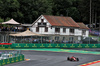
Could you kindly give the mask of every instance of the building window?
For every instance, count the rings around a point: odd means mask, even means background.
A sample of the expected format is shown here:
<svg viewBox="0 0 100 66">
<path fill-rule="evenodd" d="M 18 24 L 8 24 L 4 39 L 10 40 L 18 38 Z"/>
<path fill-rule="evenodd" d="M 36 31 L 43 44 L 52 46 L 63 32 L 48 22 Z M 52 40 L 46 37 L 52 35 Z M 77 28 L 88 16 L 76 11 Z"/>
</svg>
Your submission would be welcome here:
<svg viewBox="0 0 100 66">
<path fill-rule="evenodd" d="M 44 19 L 41 19 L 42 24 L 44 21 Z"/>
<path fill-rule="evenodd" d="M 55 32 L 61 33 L 60 32 L 60 28 L 55 28 Z"/>
<path fill-rule="evenodd" d="M 82 35 L 86 35 L 86 30 L 82 30 Z"/>
<path fill-rule="evenodd" d="M 47 26 L 46 25 L 46 23 L 38 23 L 38 26 L 43 27 Z"/>
<path fill-rule="evenodd" d="M 63 32 L 66 33 L 66 28 L 63 28 Z"/>
<path fill-rule="evenodd" d="M 59 37 L 55 37 L 55 40 L 59 40 Z"/>
<path fill-rule="evenodd" d="M 45 27 L 45 32 L 48 32 L 48 27 Z"/>
<path fill-rule="evenodd" d="M 39 32 L 39 27 L 36 27 L 36 32 Z"/>
<path fill-rule="evenodd" d="M 65 37 L 63 37 L 63 40 L 65 40 Z"/>
<path fill-rule="evenodd" d="M 52 25 L 51 28 L 52 30 Z"/>
<path fill-rule="evenodd" d="M 38 23 L 38 26 L 42 25 L 40 24 L 42 23 Z"/>
<path fill-rule="evenodd" d="M 44 26 L 46 26 L 46 23 L 43 23 Z"/>
<path fill-rule="evenodd" d="M 74 33 L 74 29 L 70 29 L 70 33 Z"/>
</svg>

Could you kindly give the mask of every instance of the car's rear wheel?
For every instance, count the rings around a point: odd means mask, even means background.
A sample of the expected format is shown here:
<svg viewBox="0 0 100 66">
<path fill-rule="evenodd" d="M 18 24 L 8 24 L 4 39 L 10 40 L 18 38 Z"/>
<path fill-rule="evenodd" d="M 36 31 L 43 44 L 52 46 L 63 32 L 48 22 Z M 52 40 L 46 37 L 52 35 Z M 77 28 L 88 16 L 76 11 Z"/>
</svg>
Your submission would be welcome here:
<svg viewBox="0 0 100 66">
<path fill-rule="evenodd" d="M 67 59 L 68 60 L 70 60 L 69 56 Z"/>
</svg>

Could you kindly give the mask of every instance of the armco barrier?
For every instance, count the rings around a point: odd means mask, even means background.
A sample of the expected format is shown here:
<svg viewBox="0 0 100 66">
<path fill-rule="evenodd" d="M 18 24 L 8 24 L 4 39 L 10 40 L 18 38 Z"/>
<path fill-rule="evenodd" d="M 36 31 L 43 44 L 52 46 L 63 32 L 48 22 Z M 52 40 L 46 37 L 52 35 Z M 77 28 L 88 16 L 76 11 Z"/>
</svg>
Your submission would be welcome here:
<svg viewBox="0 0 100 66">
<path fill-rule="evenodd" d="M 100 48 L 100 44 L 53 44 L 49 43 L 51 44 L 41 43 L 42 44 L 36 43 L 13 43 L 12 46 L 12 48 Z"/>
<path fill-rule="evenodd" d="M 7 59 L 0 60 L 0 66 L 8 64 L 17 62 L 25 60 L 24 59 L 24 55 L 20 55 L 20 56 Z"/>
</svg>

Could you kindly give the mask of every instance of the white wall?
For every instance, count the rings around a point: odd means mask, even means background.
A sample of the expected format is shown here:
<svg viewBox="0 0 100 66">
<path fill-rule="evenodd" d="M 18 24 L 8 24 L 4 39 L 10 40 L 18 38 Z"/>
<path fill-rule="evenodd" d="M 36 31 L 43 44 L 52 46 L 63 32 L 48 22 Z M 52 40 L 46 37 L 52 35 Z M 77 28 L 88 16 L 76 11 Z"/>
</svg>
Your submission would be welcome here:
<svg viewBox="0 0 100 66">
<path fill-rule="evenodd" d="M 89 34 L 89 30 L 86 30 L 86 35 L 88 38 Z"/>
<path fill-rule="evenodd" d="M 75 34 L 73 35 L 77 36 L 81 36 L 82 34 L 82 30 L 80 29 L 75 29 Z"/>
</svg>

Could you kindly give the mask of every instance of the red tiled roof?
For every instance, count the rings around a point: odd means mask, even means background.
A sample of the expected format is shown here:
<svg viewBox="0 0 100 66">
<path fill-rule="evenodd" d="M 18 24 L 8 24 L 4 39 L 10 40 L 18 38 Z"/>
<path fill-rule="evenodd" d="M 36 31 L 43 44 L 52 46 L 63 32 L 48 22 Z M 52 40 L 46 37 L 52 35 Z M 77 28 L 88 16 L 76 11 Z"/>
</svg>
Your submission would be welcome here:
<svg viewBox="0 0 100 66">
<path fill-rule="evenodd" d="M 59 26 L 72 27 L 79 27 L 79 25 L 70 17 L 57 16 L 53 16 L 43 15 L 52 26 Z"/>
<path fill-rule="evenodd" d="M 77 23 L 80 27 L 80 29 L 90 29 L 83 23 Z"/>
</svg>

